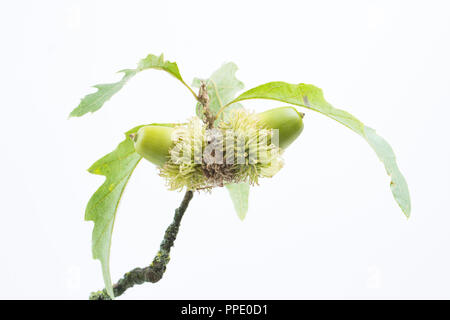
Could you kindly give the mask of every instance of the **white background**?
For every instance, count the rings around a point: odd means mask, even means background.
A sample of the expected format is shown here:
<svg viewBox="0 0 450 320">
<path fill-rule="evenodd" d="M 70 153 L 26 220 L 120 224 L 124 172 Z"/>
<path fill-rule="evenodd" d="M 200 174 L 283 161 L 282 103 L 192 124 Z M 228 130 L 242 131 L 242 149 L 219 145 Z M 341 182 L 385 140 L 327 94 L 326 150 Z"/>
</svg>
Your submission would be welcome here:
<svg viewBox="0 0 450 320">
<path fill-rule="evenodd" d="M 274 80 L 311 83 L 323 88 L 327 101 L 354 114 L 392 143 L 400 167 L 409 183 L 412 200 L 412 215 L 408 221 L 392 198 L 384 168 L 366 142 L 347 128 L 319 114 L 306 110 L 304 134 L 285 153 L 286 166 L 277 176 L 251 189 L 249 214 L 243 223 L 237 218 L 225 189 L 217 189 L 211 194 L 196 194 L 185 216 L 168 269 L 161 282 L 135 287 L 122 296 L 126 299 L 215 298 L 297 298 L 450 298 L 450 213 L 448 202 L 450 191 L 449 111 L 450 89 L 450 6 L 448 1 L 275 1 L 14 1 L 2 2 L 0 10 L 1 130 L 0 272 L 1 278 L 0 298 L 86 299 L 90 292 L 104 287 L 99 262 L 91 258 L 90 240 L 93 224 L 82 219 L 88 199 L 104 179 L 85 171 L 94 161 L 115 148 L 126 130 L 143 123 L 183 121 L 193 115 L 194 102 L 190 93 L 168 74 L 152 70 L 139 74 L 99 112 L 71 120 L 66 117 L 85 94 L 95 91 L 89 86 L 116 80 L 120 69 L 131 68 L 149 53 L 164 53 L 166 58 L 177 63 L 188 84 L 193 77 L 206 77 L 227 60 L 239 65 L 238 76 L 248 88 Z M 113 239 L 111 263 L 113 281 L 134 267 L 149 265 L 183 193 L 168 192 L 152 164 L 141 162 L 131 179 L 118 211 Z M 262 110 L 283 105 L 274 101 L 245 102 L 250 110 Z"/>
</svg>

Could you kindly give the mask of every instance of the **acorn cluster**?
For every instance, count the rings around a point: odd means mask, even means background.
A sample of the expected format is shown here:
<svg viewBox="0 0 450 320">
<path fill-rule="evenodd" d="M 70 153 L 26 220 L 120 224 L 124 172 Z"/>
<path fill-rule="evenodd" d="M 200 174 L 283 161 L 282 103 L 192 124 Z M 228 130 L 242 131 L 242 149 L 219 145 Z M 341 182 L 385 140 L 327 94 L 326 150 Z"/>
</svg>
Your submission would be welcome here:
<svg viewBox="0 0 450 320">
<path fill-rule="evenodd" d="M 136 152 L 159 168 L 160 176 L 164 177 L 170 190 L 208 190 L 231 183 L 247 182 L 252 185 L 257 184 L 260 178 L 273 176 L 283 167 L 282 152 L 288 146 L 299 136 L 303 129 L 303 115 L 292 107 L 282 107 L 259 113 L 252 113 L 242 109 L 232 110 L 211 129 L 198 117 L 191 118 L 186 124 L 182 124 L 172 127 L 150 125 L 143 127 L 133 136 Z"/>
</svg>

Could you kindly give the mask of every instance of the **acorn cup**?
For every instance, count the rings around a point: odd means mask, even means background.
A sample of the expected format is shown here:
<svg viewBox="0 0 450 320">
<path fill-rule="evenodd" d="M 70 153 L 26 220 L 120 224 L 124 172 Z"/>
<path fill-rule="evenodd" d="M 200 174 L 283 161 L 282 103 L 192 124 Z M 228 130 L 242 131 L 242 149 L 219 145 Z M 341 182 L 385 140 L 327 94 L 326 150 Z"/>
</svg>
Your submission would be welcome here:
<svg viewBox="0 0 450 320">
<path fill-rule="evenodd" d="M 134 141 L 135 148 L 136 152 L 152 163 L 159 167 L 163 167 L 169 158 L 170 150 L 174 145 L 172 138 L 176 129 L 172 127 L 149 125 L 141 128 L 131 137 Z M 300 135 L 303 129 L 303 113 L 299 113 L 294 107 L 287 106 L 272 109 L 256 114 L 256 116 L 259 121 L 258 125 L 263 129 L 274 129 L 279 130 L 279 147 L 284 150 Z"/>
</svg>

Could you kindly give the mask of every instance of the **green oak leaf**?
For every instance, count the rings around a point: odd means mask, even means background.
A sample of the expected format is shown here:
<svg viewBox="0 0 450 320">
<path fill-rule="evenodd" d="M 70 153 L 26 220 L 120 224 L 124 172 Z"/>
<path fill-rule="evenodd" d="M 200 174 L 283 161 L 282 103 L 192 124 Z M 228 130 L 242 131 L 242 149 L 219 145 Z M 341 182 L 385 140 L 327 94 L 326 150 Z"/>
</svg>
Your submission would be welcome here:
<svg viewBox="0 0 450 320">
<path fill-rule="evenodd" d="M 224 64 L 207 79 L 194 78 L 192 86 L 199 88 L 202 81 L 206 81 L 210 103 L 210 108 L 213 113 L 217 113 L 224 105 L 229 103 L 235 96 L 238 92 L 244 88 L 244 84 L 236 78 L 235 74 L 238 69 L 234 63 L 230 62 Z M 226 185 L 234 206 L 239 218 L 242 220 L 244 219 L 248 210 L 248 200 L 250 187 L 248 183 L 240 183 L 238 184 L 230 184 Z M 202 105 L 198 103 L 196 107 L 196 115 L 203 119 Z M 233 108 L 242 108 L 242 104 L 236 103 L 229 108 L 224 112 L 228 112 Z"/>
<path fill-rule="evenodd" d="M 123 192 L 132 173 L 142 157 L 135 152 L 133 141 L 128 136 L 133 133 L 136 133 L 143 125 L 134 128 L 125 133 L 126 139 L 120 143 L 115 150 L 98 160 L 87 171 L 93 174 L 106 176 L 106 180 L 92 196 L 87 205 L 85 215 L 85 220 L 94 222 L 94 227 L 92 235 L 92 251 L 94 259 L 99 259 L 101 263 L 105 287 L 110 297 L 114 298 L 109 264 L 111 241 L 114 224 L 118 206 Z M 158 125 L 173 126 L 173 124 L 151 124 Z"/>
<path fill-rule="evenodd" d="M 192 85 L 194 87 L 199 88 L 202 81 L 206 81 L 208 93 L 210 100 L 210 110 L 215 114 L 220 110 L 222 106 L 229 103 L 234 98 L 237 93 L 244 88 L 244 84 L 234 76 L 238 68 L 234 63 L 230 62 L 224 64 L 207 79 L 194 78 Z M 202 107 L 201 103 L 197 103 L 196 109 L 196 113 L 201 119 L 203 116 Z M 233 108 L 242 107 L 238 104 L 232 106 Z"/>
<path fill-rule="evenodd" d="M 149 69 L 156 69 L 166 71 L 180 81 L 189 89 L 194 96 L 196 96 L 190 87 L 185 83 L 180 74 L 178 67 L 176 63 L 164 60 L 163 54 L 157 56 L 150 54 L 148 56 L 140 61 L 136 69 L 126 69 L 118 71 L 124 75 L 120 81 L 113 83 L 95 85 L 94 88 L 99 89 L 95 92 L 87 95 L 83 98 L 78 106 L 70 113 L 69 117 L 79 117 L 84 115 L 89 112 L 94 112 L 100 109 L 106 101 L 107 101 L 115 94 L 132 78 L 141 71 Z"/>
<path fill-rule="evenodd" d="M 391 176 L 391 181 L 390 185 L 391 191 L 395 199 L 408 218 L 410 215 L 411 208 L 410 197 L 407 182 L 397 166 L 395 154 L 387 141 L 380 136 L 376 134 L 375 130 L 369 127 L 365 126 L 364 131 L 368 142 L 375 151 L 377 155 L 384 165 L 388 175 Z"/>
<path fill-rule="evenodd" d="M 240 219 L 244 220 L 248 210 L 248 202 L 250 187 L 249 183 L 235 183 L 226 185 L 226 187 L 232 200 L 235 209 Z"/>
<path fill-rule="evenodd" d="M 307 108 L 321 113 L 337 121 L 351 129 L 365 139 L 375 151 L 380 160 L 383 162 L 387 172 L 391 177 L 390 187 L 394 198 L 406 216 L 409 217 L 411 209 L 409 190 L 405 179 L 399 170 L 393 150 L 387 142 L 381 137 L 376 134 L 374 130 L 366 126 L 354 116 L 345 111 L 335 108 L 325 100 L 322 90 L 312 85 L 304 84 L 291 84 L 283 82 L 270 82 L 251 89 L 243 93 L 233 100 L 228 103 L 230 105 L 244 100 L 253 99 L 264 99 L 275 100 Z M 226 110 L 226 104 L 221 110 Z"/>
</svg>

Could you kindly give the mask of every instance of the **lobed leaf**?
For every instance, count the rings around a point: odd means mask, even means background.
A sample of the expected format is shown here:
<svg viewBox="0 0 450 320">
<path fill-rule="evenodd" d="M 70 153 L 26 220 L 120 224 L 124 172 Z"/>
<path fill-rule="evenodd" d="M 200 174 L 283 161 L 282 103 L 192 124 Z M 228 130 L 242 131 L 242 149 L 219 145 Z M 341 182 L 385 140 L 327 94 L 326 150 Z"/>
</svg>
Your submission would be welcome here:
<svg viewBox="0 0 450 320">
<path fill-rule="evenodd" d="M 394 198 L 406 216 L 409 217 L 411 209 L 409 190 L 405 179 L 397 165 L 395 156 L 392 149 L 386 140 L 376 134 L 375 130 L 365 126 L 362 122 L 348 112 L 335 108 L 325 100 L 322 90 L 312 85 L 304 84 L 291 84 L 283 82 L 270 82 L 251 89 L 243 93 L 222 108 L 223 111 L 228 105 L 245 100 L 252 99 L 266 99 L 275 100 L 307 108 L 321 113 L 337 121 L 351 129 L 365 139 L 375 151 L 377 155 L 386 168 L 387 174 L 391 176 L 391 190 Z"/>
<path fill-rule="evenodd" d="M 131 134 L 136 133 L 143 125 L 134 128 L 126 133 L 126 139 L 120 143 L 116 149 L 94 163 L 88 170 L 89 173 L 106 176 L 106 180 L 92 196 L 87 205 L 85 215 L 85 220 L 94 222 L 94 227 L 92 235 L 92 251 L 94 259 L 99 259 L 101 263 L 105 287 L 110 297 L 114 297 L 109 265 L 111 241 L 114 224 L 118 206 L 123 192 L 132 173 L 142 157 L 135 152 L 133 141 L 127 137 Z M 173 126 L 173 124 L 151 124 L 158 125 Z"/>
<path fill-rule="evenodd" d="M 227 104 L 234 98 L 237 93 L 244 88 L 244 84 L 236 78 L 235 74 L 238 69 L 234 63 L 230 62 L 224 64 L 207 79 L 202 79 L 196 78 L 193 80 L 192 87 L 199 88 L 202 81 L 206 81 L 208 93 L 210 100 L 210 109 L 215 114 L 221 109 L 223 105 Z M 201 119 L 203 116 L 201 104 L 197 102 L 196 113 Z M 240 107 L 240 105 L 238 104 L 232 107 Z"/>
<path fill-rule="evenodd" d="M 69 117 L 79 117 L 84 115 L 89 112 L 94 112 L 100 109 L 104 104 L 107 101 L 115 94 L 132 78 L 138 73 L 144 70 L 151 69 L 156 69 L 166 71 L 180 81 L 195 95 L 195 94 L 189 86 L 185 83 L 180 74 L 178 67 L 176 63 L 164 60 L 163 54 L 157 56 L 150 54 L 148 56 L 140 61 L 136 69 L 126 69 L 118 71 L 124 75 L 120 81 L 113 83 L 95 85 L 94 88 L 99 89 L 95 92 L 87 95 L 83 98 L 78 106 L 70 113 Z"/>
</svg>

